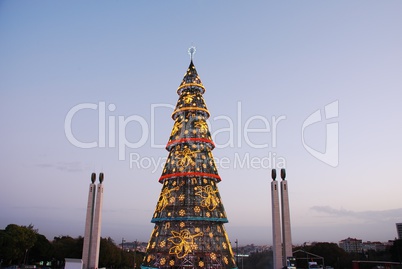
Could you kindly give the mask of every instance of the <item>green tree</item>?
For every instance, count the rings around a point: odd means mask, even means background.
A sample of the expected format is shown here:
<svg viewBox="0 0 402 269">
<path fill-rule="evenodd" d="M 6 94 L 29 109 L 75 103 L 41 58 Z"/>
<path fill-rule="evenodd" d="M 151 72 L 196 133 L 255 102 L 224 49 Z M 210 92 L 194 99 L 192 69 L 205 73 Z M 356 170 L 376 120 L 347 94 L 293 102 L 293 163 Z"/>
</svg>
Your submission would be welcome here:
<svg viewBox="0 0 402 269">
<path fill-rule="evenodd" d="M 35 264 L 42 261 L 45 265 L 47 261 L 52 261 L 53 268 L 63 268 L 65 258 L 82 258 L 83 241 L 83 237 L 73 238 L 69 236 L 63 236 L 55 237 L 53 241 L 49 242 L 45 236 L 38 233 L 33 227 L 33 225 L 25 226 L 20 226 L 13 224 L 9 224 L 4 230 L 0 230 L 0 258 L 2 261 L 2 266 L 6 266 L 14 264 L 21 264 L 25 263 Z M 101 238 L 100 246 L 99 267 L 116 268 L 133 268 L 135 263 L 138 269 L 145 255 L 142 252 L 122 251 L 113 241 L 110 237 L 108 238 Z"/>
<path fill-rule="evenodd" d="M 74 258 L 78 259 L 82 258 L 83 238 L 81 237 L 75 238 L 75 239 L 69 236 L 60 236 L 58 237 L 54 237 L 54 239 L 52 243 L 54 250 L 54 258 L 59 261 L 63 261 L 66 258 Z"/>
<path fill-rule="evenodd" d="M 347 253 L 335 243 L 330 243 L 325 242 L 321 243 L 318 243 L 314 245 L 310 248 L 310 252 L 314 253 L 324 258 L 325 265 L 327 265 L 335 267 L 340 266 L 340 268 L 344 268 L 345 264 L 349 264 L 350 260 L 348 253 Z"/>
<path fill-rule="evenodd" d="M 122 260 L 122 250 L 116 246 L 113 240 L 109 237 L 110 238 L 101 238 L 100 245 L 99 263 L 99 267 L 105 267 L 107 268 L 116 267 L 116 265 L 120 265 Z"/>
<path fill-rule="evenodd" d="M 352 256 L 346 252 L 335 243 L 322 242 L 320 243 L 315 243 L 314 245 L 308 246 L 298 247 L 293 250 L 294 255 L 297 260 L 297 268 L 308 268 L 307 262 L 313 259 L 320 264 L 323 261 L 315 259 L 314 255 L 309 255 L 309 253 L 316 255 L 323 258 L 325 265 L 331 266 L 337 269 L 340 268 L 352 268 Z"/>
<path fill-rule="evenodd" d="M 401 262 L 402 264 L 402 239 L 398 239 L 400 240 L 394 240 L 393 244 L 390 248 L 390 252 L 392 261 L 399 262 Z"/>
<path fill-rule="evenodd" d="M 239 258 L 239 264 L 237 264 L 238 269 L 239 268 L 248 269 L 263 269 L 272 268 L 272 251 L 265 251 L 261 252 L 258 252 L 250 254 L 249 257 L 245 258 Z"/>
<path fill-rule="evenodd" d="M 41 234 L 37 233 L 36 236 L 36 242 L 35 244 L 30 251 L 29 255 L 29 259 L 32 261 L 39 262 L 43 261 L 45 265 L 47 261 L 51 261 L 54 253 L 54 249 L 53 246 L 45 236 Z"/>
<path fill-rule="evenodd" d="M 137 251 L 123 251 L 120 247 L 116 246 L 113 240 L 109 237 L 110 238 L 101 238 L 100 247 L 99 263 L 99 267 L 114 268 L 112 267 L 125 268 L 133 268 L 136 263 L 136 268 L 140 268 L 144 255 L 144 253 Z"/>
<path fill-rule="evenodd" d="M 37 239 L 36 235 L 37 233 L 32 224 L 25 226 L 21 226 L 14 224 L 9 224 L 0 234 L 0 246 L 1 252 L 4 257 L 2 257 L 3 261 L 3 264 L 9 264 L 13 263 L 20 264 L 26 264 L 28 256 L 30 250 L 34 245 Z"/>
<path fill-rule="evenodd" d="M 2 264 L 3 266 L 7 266 L 11 265 L 15 256 L 14 242 L 12 237 L 7 233 L 6 234 L 5 230 L 0 230 L 0 259 L 2 260 Z"/>
</svg>

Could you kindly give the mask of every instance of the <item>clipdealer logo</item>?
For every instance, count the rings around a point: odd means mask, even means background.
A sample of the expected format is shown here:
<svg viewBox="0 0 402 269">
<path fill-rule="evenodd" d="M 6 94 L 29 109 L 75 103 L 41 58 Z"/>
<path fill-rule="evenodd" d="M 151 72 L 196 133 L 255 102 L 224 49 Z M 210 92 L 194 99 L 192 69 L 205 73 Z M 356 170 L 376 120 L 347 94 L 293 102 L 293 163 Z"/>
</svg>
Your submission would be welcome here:
<svg viewBox="0 0 402 269">
<path fill-rule="evenodd" d="M 128 158 L 130 168 L 141 169 L 150 169 L 154 172 L 163 167 L 167 157 L 142 156 L 134 150 L 146 146 L 152 148 L 164 148 L 166 144 L 156 144 L 157 131 L 155 121 L 157 113 L 162 113 L 165 117 L 167 109 L 172 112 L 175 107 L 170 104 L 150 104 L 150 120 L 140 115 L 131 115 L 126 117 L 122 115 L 114 115 L 117 106 L 111 103 L 107 105 L 105 101 L 97 103 L 84 103 L 76 105 L 69 110 L 65 118 L 64 127 L 66 138 L 74 146 L 81 149 L 104 148 L 117 148 L 119 161 L 124 161 Z M 237 101 L 236 115 L 231 117 L 226 115 L 218 115 L 207 120 L 212 139 L 215 144 L 216 148 L 240 148 L 245 146 L 255 149 L 275 149 L 277 145 L 277 134 L 280 123 L 286 119 L 286 115 L 268 117 L 257 115 L 245 118 L 242 112 L 242 103 Z M 235 168 L 246 169 L 265 169 L 275 167 L 283 169 L 286 165 L 286 159 L 275 152 L 269 150 L 265 156 L 252 156 L 248 153 L 242 153 L 236 152 L 230 157 L 214 158 L 219 169 Z M 304 133 L 305 129 L 321 120 L 320 110 L 317 110 L 304 121 L 301 132 L 303 146 L 311 155 L 329 165 L 335 167 L 338 163 L 338 148 L 337 123 L 330 123 L 327 127 L 327 147 L 324 153 L 319 152 L 308 145 L 305 140 Z M 97 139 L 85 143 L 79 135 L 73 133 L 73 120 L 89 110 L 97 112 L 98 122 Z M 325 106 L 326 119 L 332 118 L 338 115 L 338 101 Z M 127 129 L 136 127 L 136 142 L 126 138 Z M 253 135 L 262 135 L 265 139 L 253 139 Z"/>
<path fill-rule="evenodd" d="M 305 140 L 305 129 L 310 126 L 314 124 L 333 119 L 338 118 L 339 114 L 339 104 L 338 100 L 324 106 L 324 111 L 325 119 L 322 117 L 321 110 L 319 109 L 312 113 L 303 123 L 301 131 L 301 135 L 303 147 L 313 156 L 324 163 L 333 167 L 337 167 L 339 163 L 339 122 L 330 122 L 326 123 L 325 151 L 321 152 L 308 145 Z"/>
</svg>

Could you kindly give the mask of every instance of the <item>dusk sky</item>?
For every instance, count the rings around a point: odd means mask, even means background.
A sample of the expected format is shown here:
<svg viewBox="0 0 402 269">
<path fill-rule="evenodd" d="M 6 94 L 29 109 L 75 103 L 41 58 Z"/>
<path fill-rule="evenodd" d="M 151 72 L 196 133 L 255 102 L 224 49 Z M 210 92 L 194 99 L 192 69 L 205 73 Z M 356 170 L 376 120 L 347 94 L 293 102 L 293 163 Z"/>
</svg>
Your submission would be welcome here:
<svg viewBox="0 0 402 269">
<path fill-rule="evenodd" d="M 213 151 L 222 180 L 218 186 L 229 221 L 225 226 L 232 242 L 238 239 L 240 245 L 251 244 L 272 245 L 270 182 L 271 168 L 286 168 L 289 192 L 293 244 L 316 241 L 335 242 L 350 237 L 371 241 L 387 241 L 396 237 L 395 223 L 402 222 L 401 167 L 402 157 L 402 1 L 396 1 L 190 1 L 0 1 L 0 230 L 9 224 L 32 225 L 51 240 L 58 235 L 83 236 L 88 190 L 92 172 L 105 174 L 103 210 L 102 237 L 111 237 L 117 242 L 138 240 L 147 242 L 154 226 L 150 223 L 162 186 L 158 181 L 168 152 L 164 148 L 174 123 L 171 114 L 178 98 L 176 91 L 190 62 L 188 47 L 195 46 L 194 64 L 206 89 L 204 97 L 210 113 L 209 126 L 216 147 Z"/>
</svg>

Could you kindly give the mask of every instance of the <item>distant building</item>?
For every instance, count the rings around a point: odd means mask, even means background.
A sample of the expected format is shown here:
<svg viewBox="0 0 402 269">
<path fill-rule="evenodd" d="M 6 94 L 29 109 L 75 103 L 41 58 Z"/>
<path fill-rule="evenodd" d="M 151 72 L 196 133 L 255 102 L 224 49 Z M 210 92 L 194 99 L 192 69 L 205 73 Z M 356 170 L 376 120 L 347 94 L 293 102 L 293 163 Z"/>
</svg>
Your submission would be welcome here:
<svg viewBox="0 0 402 269">
<path fill-rule="evenodd" d="M 402 223 L 396 223 L 397 232 L 398 236 L 398 239 L 402 239 Z"/>
<path fill-rule="evenodd" d="M 125 241 L 119 244 L 118 245 L 118 246 L 126 251 L 135 251 L 146 252 L 146 248 L 148 243 L 146 242 L 140 242 L 138 241 L 128 242 Z"/>
<path fill-rule="evenodd" d="M 385 251 L 387 247 L 387 245 L 381 242 L 375 242 L 367 241 L 362 243 L 362 247 L 363 251 L 367 251 L 371 250 L 376 251 Z"/>
<path fill-rule="evenodd" d="M 346 252 L 351 253 L 355 253 L 362 252 L 363 248 L 362 240 L 361 239 L 351 238 L 346 238 L 348 239 L 341 240 L 339 243 L 339 247 L 345 250 Z"/>
<path fill-rule="evenodd" d="M 244 254 L 248 255 L 254 253 L 260 253 L 262 252 L 271 250 L 272 252 L 272 248 L 266 245 L 261 246 L 257 246 L 253 244 L 249 244 L 251 245 L 239 246 L 238 249 L 239 254 Z"/>
</svg>

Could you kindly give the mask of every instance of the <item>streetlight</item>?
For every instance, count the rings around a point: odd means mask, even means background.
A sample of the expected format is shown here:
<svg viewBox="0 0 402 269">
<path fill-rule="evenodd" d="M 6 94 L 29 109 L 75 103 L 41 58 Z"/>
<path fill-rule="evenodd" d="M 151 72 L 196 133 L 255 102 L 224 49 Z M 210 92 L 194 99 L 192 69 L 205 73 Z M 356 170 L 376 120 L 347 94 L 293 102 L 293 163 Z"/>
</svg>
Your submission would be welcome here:
<svg viewBox="0 0 402 269">
<path fill-rule="evenodd" d="M 28 248 L 25 250 L 24 261 L 24 267 L 26 264 L 27 258 Z"/>
<path fill-rule="evenodd" d="M 236 264 L 238 267 L 238 254 L 239 256 L 238 249 L 238 241 L 237 238 L 235 242 L 236 246 Z"/>
<path fill-rule="evenodd" d="M 137 245 L 137 238 L 134 243 L 134 269 L 136 268 L 136 259 Z"/>
</svg>

